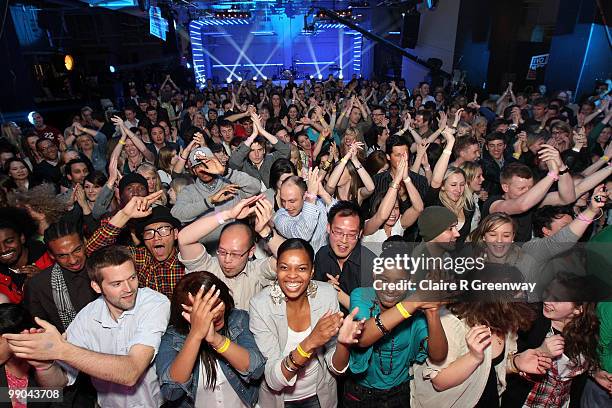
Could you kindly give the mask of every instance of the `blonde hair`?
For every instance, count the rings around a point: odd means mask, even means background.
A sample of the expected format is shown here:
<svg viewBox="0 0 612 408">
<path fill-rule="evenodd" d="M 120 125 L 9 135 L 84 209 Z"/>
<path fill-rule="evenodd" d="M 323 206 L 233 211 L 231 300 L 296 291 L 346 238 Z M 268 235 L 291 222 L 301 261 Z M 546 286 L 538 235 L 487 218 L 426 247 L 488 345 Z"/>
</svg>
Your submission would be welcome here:
<svg viewBox="0 0 612 408">
<path fill-rule="evenodd" d="M 439 196 L 440 200 L 444 206 L 450 210 L 458 216 L 459 216 L 464 209 L 471 211 L 473 208 L 473 194 L 467 183 L 467 177 L 464 171 L 457 167 L 449 166 L 445 173 L 442 184 L 443 186 L 451 175 L 458 174 L 462 175 L 466 183 L 464 189 L 462 196 L 455 202 L 451 200 L 443 189 L 440 189 Z"/>
<path fill-rule="evenodd" d="M 162 183 L 156 167 L 146 162 L 142 162 L 138 167 L 135 172 L 146 178 L 147 174 L 155 178 L 155 186 L 153 191 L 149 191 L 149 193 L 153 193 L 155 191 L 158 191 L 163 189 Z M 165 206 L 167 203 L 167 197 L 164 193 L 156 202 L 157 203 Z"/>
<path fill-rule="evenodd" d="M 475 178 L 479 168 L 482 171 L 481 165 L 475 162 L 471 161 L 467 161 L 461 164 L 460 169 L 464 172 L 466 179 L 466 186 L 469 187 L 469 186 Z M 476 202 L 477 199 L 474 194 L 470 187 L 470 192 L 472 193 L 469 198 L 470 203 L 472 207 L 478 204 Z"/>
</svg>

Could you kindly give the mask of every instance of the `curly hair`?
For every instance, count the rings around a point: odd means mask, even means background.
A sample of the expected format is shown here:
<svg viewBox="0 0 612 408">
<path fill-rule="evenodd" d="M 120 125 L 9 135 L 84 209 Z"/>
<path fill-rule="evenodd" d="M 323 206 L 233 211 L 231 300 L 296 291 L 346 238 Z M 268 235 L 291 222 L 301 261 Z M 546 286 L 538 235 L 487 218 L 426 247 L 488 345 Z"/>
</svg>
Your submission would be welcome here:
<svg viewBox="0 0 612 408">
<path fill-rule="evenodd" d="M 480 302 L 460 302 L 452 304 L 448 306 L 449 310 L 459 318 L 464 319 L 468 326 L 483 325 L 490 327 L 492 331 L 498 334 L 515 333 L 520 330 L 525 331 L 529 329 L 536 316 L 535 312 L 529 304 L 521 302 L 502 301 Z"/>
<path fill-rule="evenodd" d="M 25 192 L 16 192 L 9 195 L 9 204 L 16 207 L 24 207 L 36 212 L 44 215 L 47 223 L 51 224 L 59 221 L 66 211 L 68 203 L 66 198 L 56 195 L 55 187 L 52 184 L 44 183 Z"/>
</svg>

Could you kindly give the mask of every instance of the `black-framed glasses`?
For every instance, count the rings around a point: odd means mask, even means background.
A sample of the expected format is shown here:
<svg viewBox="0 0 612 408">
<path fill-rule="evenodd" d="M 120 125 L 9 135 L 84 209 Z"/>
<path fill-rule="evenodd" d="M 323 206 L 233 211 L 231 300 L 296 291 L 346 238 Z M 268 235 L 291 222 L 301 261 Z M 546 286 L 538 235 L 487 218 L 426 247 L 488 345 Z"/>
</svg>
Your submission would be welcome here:
<svg viewBox="0 0 612 408">
<path fill-rule="evenodd" d="M 170 226 L 163 226 L 156 229 L 145 229 L 143 232 L 143 240 L 150 240 L 154 238 L 156 233 L 161 237 L 166 237 L 170 235 L 174 229 L 174 227 Z"/>
<path fill-rule="evenodd" d="M 235 259 L 237 258 L 239 259 L 243 257 L 249 252 L 251 248 L 250 248 L 243 252 L 242 254 L 230 252 L 223 249 L 218 249 L 217 248 L 216 253 L 219 258 L 223 258 L 228 257 L 231 259 Z"/>
</svg>

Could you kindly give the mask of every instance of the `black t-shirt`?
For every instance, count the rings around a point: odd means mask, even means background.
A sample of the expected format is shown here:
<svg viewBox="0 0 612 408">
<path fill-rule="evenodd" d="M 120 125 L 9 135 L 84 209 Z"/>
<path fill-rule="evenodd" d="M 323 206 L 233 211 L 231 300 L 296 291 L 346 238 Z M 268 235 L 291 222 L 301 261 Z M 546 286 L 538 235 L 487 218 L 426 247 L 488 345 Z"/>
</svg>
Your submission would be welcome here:
<svg viewBox="0 0 612 408">
<path fill-rule="evenodd" d="M 523 243 L 532 239 L 532 215 L 537 207 L 533 207 L 526 212 L 519 214 L 511 215 L 511 217 L 517 224 L 517 232 L 514 240 L 519 243 Z M 489 215 L 491 206 L 495 201 L 504 201 L 503 196 L 497 195 L 489 197 L 487 201 L 482 205 L 481 218 L 482 219 Z"/>
</svg>

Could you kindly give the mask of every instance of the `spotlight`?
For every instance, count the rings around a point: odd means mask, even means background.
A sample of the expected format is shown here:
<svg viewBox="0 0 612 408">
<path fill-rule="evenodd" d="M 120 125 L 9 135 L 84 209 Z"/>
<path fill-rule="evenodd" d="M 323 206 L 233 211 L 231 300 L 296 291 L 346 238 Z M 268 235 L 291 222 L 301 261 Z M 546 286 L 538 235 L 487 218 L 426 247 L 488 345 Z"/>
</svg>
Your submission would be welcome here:
<svg viewBox="0 0 612 408">
<path fill-rule="evenodd" d="M 36 112 L 34 111 L 30 112 L 27 116 L 28 122 L 33 125 L 34 125 L 34 119 L 33 117 Z"/>
<path fill-rule="evenodd" d="M 339 75 L 339 79 L 343 79 L 344 77 L 342 71 Z"/>
<path fill-rule="evenodd" d="M 72 71 L 72 70 L 74 66 L 74 61 L 73 57 L 69 54 L 66 54 L 64 58 L 64 64 L 66 68 L 68 71 Z"/>
<path fill-rule="evenodd" d="M 109 66 L 109 70 L 111 73 L 115 73 L 116 71 L 115 67 L 112 65 Z"/>
<path fill-rule="evenodd" d="M 323 77 L 321 73 L 318 74 L 318 78 L 320 81 Z"/>
<path fill-rule="evenodd" d="M 267 76 L 264 75 L 262 78 L 263 80 L 267 80 L 268 79 Z"/>
<path fill-rule="evenodd" d="M 232 82 L 232 78 L 231 77 L 227 77 L 226 80 L 227 83 L 231 83 Z"/>
<path fill-rule="evenodd" d="M 256 74 L 253 78 L 254 81 L 257 81 L 258 78 Z"/>
<path fill-rule="evenodd" d="M 243 81 L 243 78 L 240 76 L 238 76 L 237 79 L 239 81 Z"/>
<path fill-rule="evenodd" d="M 311 74 L 309 77 L 311 78 L 309 79 L 314 79 L 314 75 Z"/>
<path fill-rule="evenodd" d="M 191 69 L 191 65 L 188 61 L 186 64 L 186 68 L 189 69 Z"/>
</svg>

